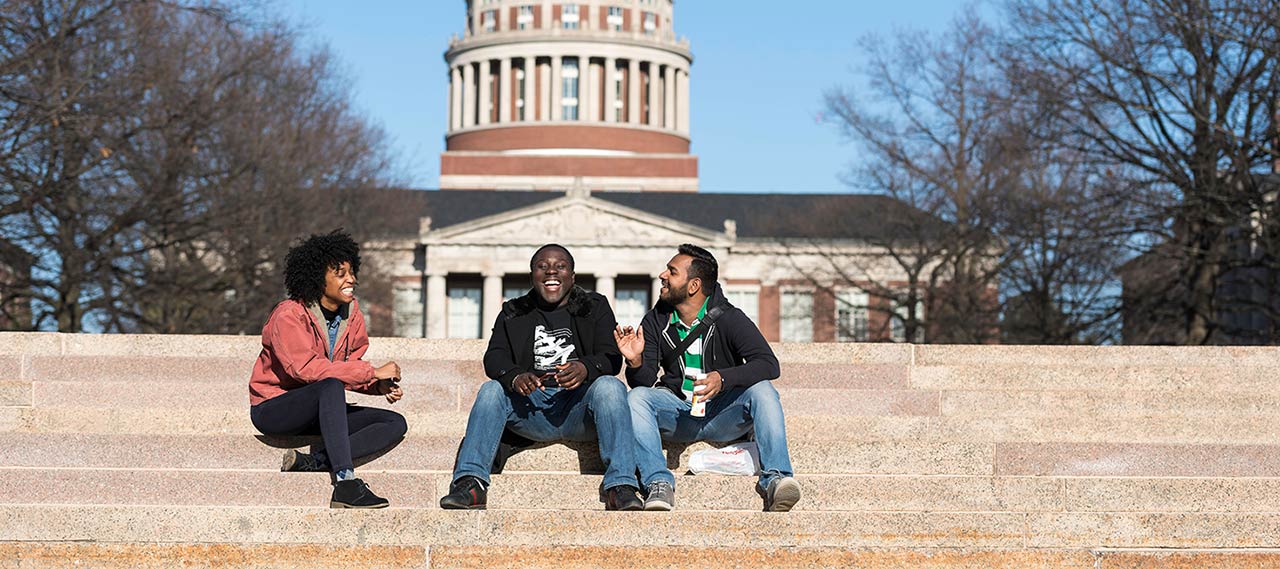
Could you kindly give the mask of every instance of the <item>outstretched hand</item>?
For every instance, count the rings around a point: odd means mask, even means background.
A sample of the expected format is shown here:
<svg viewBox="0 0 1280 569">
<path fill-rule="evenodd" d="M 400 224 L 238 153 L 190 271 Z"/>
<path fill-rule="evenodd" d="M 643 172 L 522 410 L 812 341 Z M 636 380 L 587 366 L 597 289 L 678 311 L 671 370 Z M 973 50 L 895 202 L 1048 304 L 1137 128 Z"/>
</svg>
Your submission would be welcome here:
<svg viewBox="0 0 1280 569">
<path fill-rule="evenodd" d="M 633 368 L 638 367 L 642 364 L 642 356 L 645 344 L 643 330 L 629 326 L 625 327 L 618 325 L 614 332 L 615 339 L 621 353 L 627 361 L 628 366 Z"/>
</svg>

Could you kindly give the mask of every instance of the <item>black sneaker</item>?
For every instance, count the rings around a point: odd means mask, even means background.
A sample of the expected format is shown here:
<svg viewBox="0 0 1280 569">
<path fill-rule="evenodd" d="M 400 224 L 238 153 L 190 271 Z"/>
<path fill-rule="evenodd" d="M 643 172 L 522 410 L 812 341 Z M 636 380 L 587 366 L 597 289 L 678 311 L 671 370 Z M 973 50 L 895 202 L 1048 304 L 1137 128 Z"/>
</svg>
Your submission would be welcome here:
<svg viewBox="0 0 1280 569">
<path fill-rule="evenodd" d="M 801 495 L 799 483 L 793 477 L 779 477 L 770 482 L 764 495 L 764 512 L 789 512 L 799 500 Z"/>
<path fill-rule="evenodd" d="M 282 461 L 281 472 L 318 472 L 327 471 L 328 469 L 319 464 L 314 457 L 310 454 L 300 452 L 294 449 L 285 450 Z"/>
<path fill-rule="evenodd" d="M 644 503 L 638 495 L 638 489 L 628 485 L 622 485 L 607 489 L 602 500 L 605 504 L 608 511 L 637 511 L 644 509 Z"/>
<path fill-rule="evenodd" d="M 487 490 L 481 480 L 473 476 L 465 476 L 450 484 L 450 493 L 440 499 L 440 508 L 445 509 L 461 509 L 484 510 L 487 506 Z"/>
<path fill-rule="evenodd" d="M 663 481 L 656 481 L 649 484 L 647 490 L 647 497 L 644 503 L 644 510 L 649 511 L 669 511 L 673 509 L 674 505 L 674 488 L 670 483 Z"/>
<path fill-rule="evenodd" d="M 350 479 L 352 480 L 339 481 L 335 483 L 330 505 L 333 508 L 368 509 L 386 508 L 390 503 L 385 499 L 375 495 L 361 479 Z"/>
</svg>

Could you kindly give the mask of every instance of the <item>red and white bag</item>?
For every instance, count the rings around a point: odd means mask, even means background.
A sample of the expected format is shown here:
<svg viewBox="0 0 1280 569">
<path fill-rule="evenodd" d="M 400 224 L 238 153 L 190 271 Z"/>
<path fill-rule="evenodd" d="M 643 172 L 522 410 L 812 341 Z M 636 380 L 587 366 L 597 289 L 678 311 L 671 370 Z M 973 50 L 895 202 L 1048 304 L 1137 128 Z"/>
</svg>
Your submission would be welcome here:
<svg viewBox="0 0 1280 569">
<path fill-rule="evenodd" d="M 695 452 L 690 457 L 689 462 L 690 470 L 695 474 L 710 473 L 747 476 L 760 474 L 759 451 L 756 442 L 740 443 L 717 449 L 707 449 Z"/>
</svg>

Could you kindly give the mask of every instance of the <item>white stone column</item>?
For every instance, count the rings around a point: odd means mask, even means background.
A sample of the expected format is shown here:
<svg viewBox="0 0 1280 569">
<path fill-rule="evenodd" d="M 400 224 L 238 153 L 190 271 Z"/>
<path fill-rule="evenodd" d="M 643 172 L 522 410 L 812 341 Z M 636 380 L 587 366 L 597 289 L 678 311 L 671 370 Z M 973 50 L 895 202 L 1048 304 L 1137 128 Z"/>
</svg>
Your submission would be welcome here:
<svg viewBox="0 0 1280 569">
<path fill-rule="evenodd" d="M 604 296 L 609 302 L 610 306 L 616 310 L 616 274 L 596 274 L 596 292 Z"/>
<path fill-rule="evenodd" d="M 459 130 L 462 126 L 462 115 L 463 117 L 462 104 L 463 82 L 461 69 L 452 65 L 450 75 L 450 97 L 449 130 Z"/>
<path fill-rule="evenodd" d="M 482 313 L 481 330 L 483 339 L 489 339 L 492 333 L 492 327 L 499 313 L 502 303 L 502 273 L 485 273 L 482 292 Z"/>
<path fill-rule="evenodd" d="M 628 73 L 627 77 L 628 85 L 627 100 L 628 102 L 627 107 L 628 113 L 626 119 L 629 124 L 639 124 L 641 120 L 641 93 L 640 89 L 641 85 L 640 70 L 639 60 L 633 58 L 628 61 Z"/>
<path fill-rule="evenodd" d="M 541 100 L 539 105 L 541 122 L 550 120 L 551 112 L 550 98 L 551 68 L 550 59 L 548 63 L 538 64 L 537 67 L 541 84 L 539 91 Z"/>
<path fill-rule="evenodd" d="M 562 57 L 558 55 L 552 56 L 551 73 L 550 98 L 550 114 L 551 120 L 556 121 L 562 120 L 562 106 L 561 102 L 562 94 Z"/>
<path fill-rule="evenodd" d="M 660 295 L 662 285 L 661 280 L 658 276 L 654 276 L 652 281 L 651 290 L 651 295 L 649 301 L 649 306 L 652 307 L 657 301 Z"/>
<path fill-rule="evenodd" d="M 677 84 L 678 89 L 677 104 L 677 130 L 683 133 L 688 133 L 690 129 L 690 111 L 689 107 L 690 99 L 689 71 L 686 69 L 679 69 L 676 75 L 678 79 Z"/>
<path fill-rule="evenodd" d="M 594 122 L 598 114 L 598 78 L 589 56 L 578 55 L 579 69 L 579 121 Z"/>
<path fill-rule="evenodd" d="M 476 85 L 475 70 L 473 64 L 469 63 L 465 63 L 463 67 L 463 81 L 462 94 L 463 100 L 462 127 L 467 128 L 475 125 Z"/>
<path fill-rule="evenodd" d="M 617 59 L 608 56 L 604 61 L 603 73 L 604 79 L 604 122 L 609 123 L 618 122 L 616 117 L 618 97 L 616 87 L 616 82 L 619 78 L 617 68 Z"/>
<path fill-rule="evenodd" d="M 427 281 L 426 301 L 427 333 L 427 338 L 445 338 L 447 334 L 447 300 L 446 277 L 445 273 L 429 273 Z"/>
<path fill-rule="evenodd" d="M 663 104 L 663 128 L 670 130 L 675 130 L 675 117 L 677 109 L 676 104 L 676 94 L 675 67 L 665 66 L 663 76 L 664 91 Z"/>
<path fill-rule="evenodd" d="M 500 60 L 499 87 L 499 122 L 504 124 L 512 122 L 512 92 L 513 94 L 512 81 L 513 75 L 511 58 L 504 57 Z"/>
<path fill-rule="evenodd" d="M 480 63 L 478 87 L 479 97 L 479 125 L 486 125 L 491 122 L 492 100 L 492 82 L 491 65 L 490 60 L 484 59 Z"/>
<path fill-rule="evenodd" d="M 535 120 L 537 110 L 536 106 L 536 93 L 535 89 L 537 82 L 536 80 L 538 71 L 535 57 L 524 57 L 524 71 L 525 83 L 523 91 L 524 107 L 524 121 L 529 122 Z"/>
</svg>

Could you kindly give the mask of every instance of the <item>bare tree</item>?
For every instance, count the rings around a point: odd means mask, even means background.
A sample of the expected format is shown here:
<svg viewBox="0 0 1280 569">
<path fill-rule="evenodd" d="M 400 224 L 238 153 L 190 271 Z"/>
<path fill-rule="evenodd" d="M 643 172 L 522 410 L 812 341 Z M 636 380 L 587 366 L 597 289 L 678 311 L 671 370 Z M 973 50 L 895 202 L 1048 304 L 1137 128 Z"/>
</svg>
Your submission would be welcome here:
<svg viewBox="0 0 1280 569">
<path fill-rule="evenodd" d="M 1118 0 L 1012 0 L 1008 54 L 1019 72 L 1010 76 L 1057 102 L 1060 124 L 1076 126 L 1058 141 L 1116 172 L 1115 191 L 1123 192 L 1142 225 L 1131 240 L 1173 277 L 1142 294 L 1176 304 L 1177 341 L 1193 344 L 1230 340 L 1230 314 L 1251 295 L 1233 295 L 1226 283 L 1240 257 L 1231 252 L 1258 246 L 1258 232 L 1249 230 L 1265 202 L 1266 188 L 1258 174 L 1268 170 L 1275 156 L 1273 142 L 1280 56 L 1280 3 L 1276 0 L 1193 0 L 1141 2 Z M 1265 256 L 1250 256 L 1245 265 Z"/>
<path fill-rule="evenodd" d="M 879 236 L 868 236 L 867 244 L 883 253 L 879 258 L 826 254 L 836 281 L 888 300 L 890 318 L 900 321 L 905 337 L 933 342 L 987 342 L 998 337 L 998 303 L 996 287 L 1005 249 L 996 232 L 1000 200 L 1016 173 L 1008 166 L 1019 161 L 1021 148 L 1008 144 L 1007 103 L 1000 90 L 1000 70 L 993 59 L 994 31 L 967 10 L 939 38 L 916 32 L 900 32 L 891 46 L 875 37 L 862 41 L 870 62 L 866 72 L 867 96 L 850 87 L 831 91 L 825 97 L 826 114 L 837 127 L 863 150 L 864 158 L 845 180 L 852 186 L 888 196 L 924 215 L 902 214 L 888 221 L 891 226 Z M 876 276 L 867 263 L 887 260 L 898 269 L 892 283 Z"/>
<path fill-rule="evenodd" d="M 378 230 L 354 196 L 391 179 L 383 134 L 350 108 L 348 91 L 326 52 L 301 53 L 292 30 L 276 22 L 249 18 L 223 5 L 115 0 L 9 0 L 0 11 L 0 32 L 6 40 L 0 55 L 0 225 L 8 241 L 37 255 L 30 279 L 14 278 L 0 285 L 6 298 L 25 293 L 35 301 L 37 327 L 80 332 L 91 316 L 99 329 L 171 332 L 250 332 L 260 325 L 271 305 L 282 296 L 279 261 L 294 238 L 343 226 L 356 232 Z"/>
</svg>

